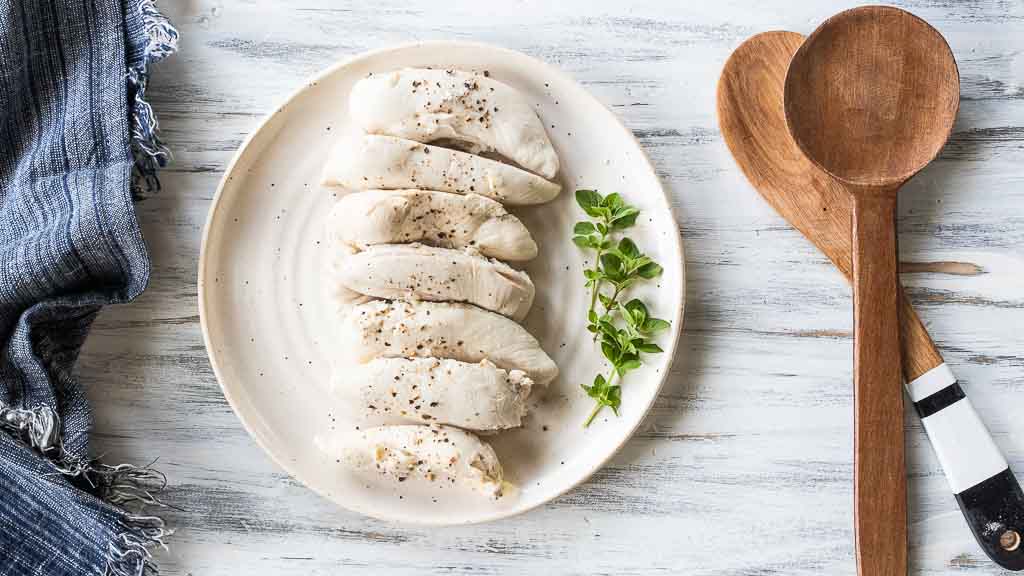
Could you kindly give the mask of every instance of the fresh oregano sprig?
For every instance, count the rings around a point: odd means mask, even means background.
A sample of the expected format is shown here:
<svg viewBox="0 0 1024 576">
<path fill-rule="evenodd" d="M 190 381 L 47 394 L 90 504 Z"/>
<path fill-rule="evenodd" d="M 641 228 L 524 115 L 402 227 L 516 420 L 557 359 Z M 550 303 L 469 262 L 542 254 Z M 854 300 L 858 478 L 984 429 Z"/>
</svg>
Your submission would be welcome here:
<svg viewBox="0 0 1024 576">
<path fill-rule="evenodd" d="M 591 220 L 578 221 L 573 228 L 573 242 L 582 248 L 595 251 L 592 266 L 584 270 L 585 286 L 591 291 L 587 330 L 592 333 L 611 369 L 607 377 L 599 372 L 590 386 L 580 385 L 596 404 L 583 426 L 588 426 L 604 407 L 610 407 L 617 416 L 621 400 L 621 381 L 625 374 L 642 366 L 641 354 L 659 353 L 663 350 L 651 340 L 651 336 L 670 327 L 670 322 L 650 316 L 646 304 L 635 298 L 623 304 L 619 300 L 628 288 L 638 281 L 653 279 L 662 273 L 662 267 L 640 251 L 628 236 L 615 241 L 614 234 L 634 226 L 640 210 L 628 205 L 617 192 L 604 197 L 595 190 L 576 190 L 576 201 Z"/>
</svg>

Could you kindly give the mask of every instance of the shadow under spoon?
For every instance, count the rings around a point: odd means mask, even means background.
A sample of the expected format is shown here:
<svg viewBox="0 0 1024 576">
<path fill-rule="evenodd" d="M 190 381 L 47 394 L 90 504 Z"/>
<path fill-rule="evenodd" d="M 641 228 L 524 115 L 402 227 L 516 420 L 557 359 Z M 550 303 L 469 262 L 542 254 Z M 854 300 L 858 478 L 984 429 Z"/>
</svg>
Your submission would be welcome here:
<svg viewBox="0 0 1024 576">
<path fill-rule="evenodd" d="M 832 261 L 848 280 L 852 277 L 851 200 L 848 193 L 804 156 L 788 132 L 783 109 L 784 81 L 790 60 L 805 39 L 798 33 L 777 31 L 751 37 L 734 52 L 726 64 L 719 81 L 717 97 L 718 114 L 722 135 L 742 171 L 761 196 L 784 218 L 814 244 Z M 971 405 L 906 297 L 900 294 L 901 341 L 906 388 L 925 427 L 951 487 L 971 529 L 986 554 L 1000 566 L 1013 570 L 1024 570 L 1024 544 L 1020 543 L 1024 522 L 1024 495 L 1001 453 Z"/>
</svg>

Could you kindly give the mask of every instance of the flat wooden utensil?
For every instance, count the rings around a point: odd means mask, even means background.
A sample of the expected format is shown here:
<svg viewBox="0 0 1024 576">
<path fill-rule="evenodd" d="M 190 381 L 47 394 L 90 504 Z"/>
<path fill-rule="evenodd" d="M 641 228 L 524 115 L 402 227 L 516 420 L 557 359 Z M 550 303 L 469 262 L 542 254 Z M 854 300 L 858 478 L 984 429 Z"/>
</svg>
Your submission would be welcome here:
<svg viewBox="0 0 1024 576">
<path fill-rule="evenodd" d="M 848 280 L 852 278 L 852 242 L 851 238 L 852 200 L 841 185 L 809 161 L 796 145 L 788 131 L 783 111 L 783 82 L 792 56 L 803 43 L 804 37 L 798 33 L 778 31 L 760 34 L 749 39 L 733 53 L 723 70 L 717 92 L 719 120 L 724 137 L 740 167 L 757 190 L 773 208 L 822 251 Z M 903 312 L 900 321 L 903 351 L 903 371 L 908 383 L 943 363 L 942 357 L 907 299 L 901 295 L 900 302 Z"/>
<path fill-rule="evenodd" d="M 783 84 L 791 58 L 804 41 L 802 34 L 777 31 L 755 35 L 735 50 L 724 67 L 718 85 L 717 102 L 719 122 L 723 138 L 748 180 L 773 208 L 823 252 L 849 281 L 852 275 L 851 202 L 849 195 L 830 177 L 815 166 L 803 155 L 788 132 L 783 111 Z M 1024 546 L 1020 546 L 1020 532 L 1024 524 L 1024 494 L 994 441 L 956 381 L 908 300 L 901 294 L 900 323 L 904 373 L 907 387 L 968 525 L 986 554 L 1000 566 L 1014 570 L 1024 569 Z"/>
<path fill-rule="evenodd" d="M 784 88 L 784 107 L 787 124 L 796 144 L 811 161 L 842 182 L 853 201 L 854 370 L 855 374 L 855 525 L 858 571 L 862 576 L 905 575 L 907 567 L 906 485 L 900 380 L 899 293 L 895 223 L 896 197 L 899 187 L 936 157 L 951 133 L 959 102 L 959 78 L 953 54 L 940 34 L 921 19 L 895 7 L 867 6 L 838 13 L 818 27 L 795 53 L 789 67 Z"/>
</svg>

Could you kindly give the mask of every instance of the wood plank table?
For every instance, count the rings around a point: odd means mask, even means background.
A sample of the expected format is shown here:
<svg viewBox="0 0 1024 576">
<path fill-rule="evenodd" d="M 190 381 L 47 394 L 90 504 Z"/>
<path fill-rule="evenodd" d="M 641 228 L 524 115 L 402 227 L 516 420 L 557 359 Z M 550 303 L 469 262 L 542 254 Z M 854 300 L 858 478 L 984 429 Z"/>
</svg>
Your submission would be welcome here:
<svg viewBox="0 0 1024 576">
<path fill-rule="evenodd" d="M 175 161 L 162 175 L 164 188 L 137 205 L 154 264 L 150 288 L 136 303 L 104 310 L 80 359 L 80 371 L 97 411 L 95 448 L 111 462 L 152 460 L 169 476 L 167 517 L 177 530 L 159 556 L 164 573 L 201 575 L 602 574 L 788 575 L 853 574 L 851 322 L 851 290 L 831 264 L 756 195 L 732 161 L 717 129 L 713 93 L 724 60 L 743 39 L 761 30 L 786 29 L 807 33 L 827 16 L 851 5 L 840 1 L 763 2 L 731 0 L 709 2 L 477 1 L 180 0 L 161 4 L 182 32 L 181 52 L 155 69 L 150 94 Z M 396 43 L 428 39 L 477 39 L 521 50 L 563 68 L 621 116 L 642 142 L 669 191 L 685 245 L 688 277 L 686 324 L 671 376 L 646 423 L 613 462 L 582 487 L 527 515 L 483 526 L 436 529 L 391 525 L 339 510 L 280 471 L 251 440 L 223 398 L 206 357 L 197 316 L 196 273 L 202 227 L 221 173 L 243 139 L 281 100 L 315 72 L 351 54 Z M 937 162 L 912 181 L 900 198 L 900 247 L 909 295 L 1017 474 L 1024 473 L 1024 95 L 1024 4 L 1006 0 L 909 0 L 896 3 L 928 19 L 949 39 L 962 73 L 962 107 L 952 140 Z M 912 574 L 1002 574 L 981 554 L 961 516 L 916 415 L 906 412 Z"/>
</svg>

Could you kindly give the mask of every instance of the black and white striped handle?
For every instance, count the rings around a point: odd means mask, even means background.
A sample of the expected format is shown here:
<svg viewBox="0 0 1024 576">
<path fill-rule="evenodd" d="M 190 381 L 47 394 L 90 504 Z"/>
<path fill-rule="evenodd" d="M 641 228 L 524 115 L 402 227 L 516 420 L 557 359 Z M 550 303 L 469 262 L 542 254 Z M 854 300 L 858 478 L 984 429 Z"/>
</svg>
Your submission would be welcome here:
<svg viewBox="0 0 1024 576">
<path fill-rule="evenodd" d="M 1024 570 L 1024 495 L 1006 460 L 961 388 L 951 370 L 943 363 L 907 384 L 907 389 L 922 422 L 956 499 L 977 540 L 987 555 L 1000 566 L 1012 570 Z"/>
</svg>

